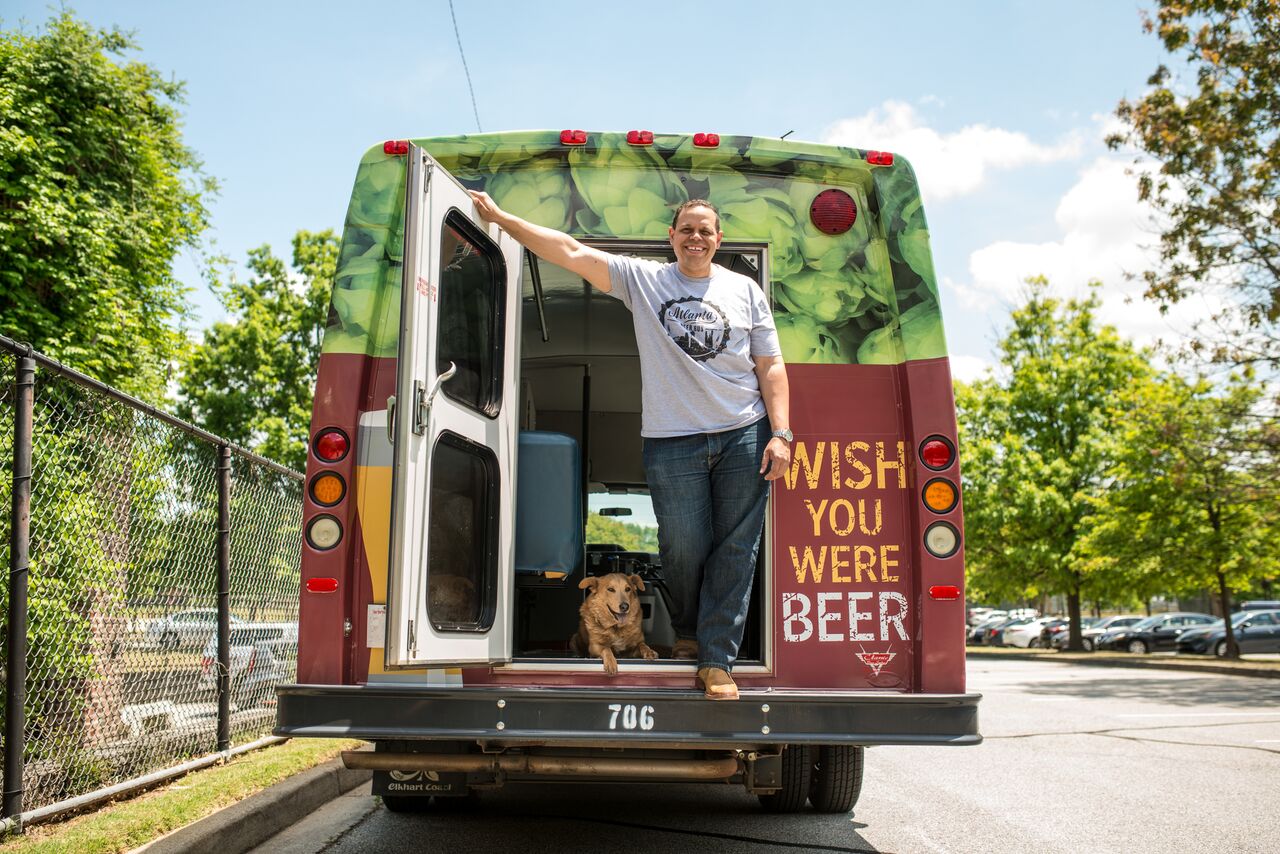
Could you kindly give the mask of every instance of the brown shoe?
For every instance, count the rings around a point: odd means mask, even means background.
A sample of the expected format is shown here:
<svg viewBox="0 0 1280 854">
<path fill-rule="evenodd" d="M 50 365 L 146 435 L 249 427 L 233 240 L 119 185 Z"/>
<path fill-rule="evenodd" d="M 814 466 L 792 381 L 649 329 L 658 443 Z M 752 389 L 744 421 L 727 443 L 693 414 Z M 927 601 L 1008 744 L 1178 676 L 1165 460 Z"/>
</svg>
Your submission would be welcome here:
<svg viewBox="0 0 1280 854">
<path fill-rule="evenodd" d="M 713 700 L 737 700 L 739 696 L 738 688 L 727 671 L 719 668 L 707 667 L 698 670 L 697 675 L 699 683 L 704 689 L 704 697 Z"/>
<path fill-rule="evenodd" d="M 682 638 L 676 640 L 672 648 L 672 658 L 679 659 L 696 660 L 698 656 L 698 648 L 696 639 Z"/>
</svg>

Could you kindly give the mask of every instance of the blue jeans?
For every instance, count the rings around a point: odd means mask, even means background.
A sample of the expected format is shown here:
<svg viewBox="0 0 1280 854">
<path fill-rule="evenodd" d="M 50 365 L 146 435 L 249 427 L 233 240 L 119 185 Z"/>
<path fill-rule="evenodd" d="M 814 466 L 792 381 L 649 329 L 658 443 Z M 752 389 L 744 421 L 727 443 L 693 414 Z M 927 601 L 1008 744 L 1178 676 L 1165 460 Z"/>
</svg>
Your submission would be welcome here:
<svg viewBox="0 0 1280 854">
<path fill-rule="evenodd" d="M 658 527 L 658 541 L 665 579 L 673 600 L 672 623 L 678 638 L 698 640 L 698 668 L 711 667 L 730 670 L 743 638 L 768 494 L 768 483 L 759 472 L 764 449 L 770 439 L 768 418 L 725 432 L 643 440 L 644 465 Z"/>
</svg>

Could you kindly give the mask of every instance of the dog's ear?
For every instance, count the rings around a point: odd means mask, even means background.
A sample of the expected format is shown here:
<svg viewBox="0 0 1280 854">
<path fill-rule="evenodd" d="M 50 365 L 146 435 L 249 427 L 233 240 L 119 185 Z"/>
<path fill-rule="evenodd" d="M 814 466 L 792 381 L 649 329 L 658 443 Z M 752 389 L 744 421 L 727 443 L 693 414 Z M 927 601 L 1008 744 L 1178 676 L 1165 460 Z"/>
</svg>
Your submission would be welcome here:
<svg viewBox="0 0 1280 854">
<path fill-rule="evenodd" d="M 593 593 L 597 588 L 599 581 L 598 577 L 593 576 L 583 577 L 578 586 L 581 589 L 590 589 Z"/>
<path fill-rule="evenodd" d="M 637 574 L 632 574 L 628 576 L 628 581 L 635 587 L 637 591 L 641 591 L 645 590 L 645 585 L 643 579 Z"/>
</svg>

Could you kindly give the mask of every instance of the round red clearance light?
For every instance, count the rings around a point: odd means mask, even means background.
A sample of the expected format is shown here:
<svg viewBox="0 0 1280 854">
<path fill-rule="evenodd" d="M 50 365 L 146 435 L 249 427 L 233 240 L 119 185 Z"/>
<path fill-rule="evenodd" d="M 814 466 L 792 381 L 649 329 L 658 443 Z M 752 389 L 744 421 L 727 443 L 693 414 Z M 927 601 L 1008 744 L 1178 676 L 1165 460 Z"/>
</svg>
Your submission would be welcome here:
<svg viewBox="0 0 1280 854">
<path fill-rule="evenodd" d="M 810 211 L 811 221 L 818 230 L 830 235 L 846 233 L 855 223 L 857 216 L 857 206 L 852 197 L 843 190 L 829 189 L 818 193 L 811 204 Z"/>
<path fill-rule="evenodd" d="M 931 436 L 922 443 L 919 453 L 921 460 L 927 468 L 937 471 L 947 468 L 951 465 L 954 459 L 954 448 L 948 440 L 940 436 Z"/>
<path fill-rule="evenodd" d="M 316 436 L 313 446 L 314 452 L 319 459 L 326 462 L 338 462 L 346 456 L 349 450 L 349 441 L 347 437 L 342 431 L 335 428 L 331 428 L 321 432 Z"/>
</svg>

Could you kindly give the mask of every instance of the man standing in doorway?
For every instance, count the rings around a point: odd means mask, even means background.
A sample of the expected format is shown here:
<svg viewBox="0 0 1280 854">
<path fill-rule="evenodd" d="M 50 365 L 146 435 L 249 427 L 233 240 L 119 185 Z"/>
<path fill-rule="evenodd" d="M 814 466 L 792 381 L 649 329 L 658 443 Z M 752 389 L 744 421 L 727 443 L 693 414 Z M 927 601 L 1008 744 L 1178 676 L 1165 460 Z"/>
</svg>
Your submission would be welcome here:
<svg viewBox="0 0 1280 854">
<path fill-rule="evenodd" d="M 668 235 L 677 262 L 663 263 L 608 253 L 584 245 L 568 234 L 527 222 L 500 209 L 486 193 L 470 193 L 482 219 L 500 226 L 537 256 L 577 274 L 599 290 L 619 298 L 632 313 L 641 365 L 643 450 L 646 475 L 657 520 L 662 565 L 674 602 L 675 658 L 696 658 L 698 681 L 709 699 L 737 699 L 739 690 L 729 675 L 743 637 L 770 482 L 780 478 L 790 463 L 788 380 L 773 319 L 762 289 L 748 278 L 712 263 L 723 238 L 716 209 L 706 200 L 687 201 L 676 210 Z"/>
</svg>

